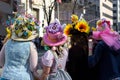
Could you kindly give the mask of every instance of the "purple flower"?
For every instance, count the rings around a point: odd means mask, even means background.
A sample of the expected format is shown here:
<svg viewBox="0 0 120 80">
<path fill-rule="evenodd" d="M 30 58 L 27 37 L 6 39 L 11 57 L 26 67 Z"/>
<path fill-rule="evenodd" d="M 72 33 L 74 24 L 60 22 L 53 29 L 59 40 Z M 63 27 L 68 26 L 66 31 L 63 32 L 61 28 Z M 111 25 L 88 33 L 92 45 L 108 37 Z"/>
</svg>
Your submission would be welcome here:
<svg viewBox="0 0 120 80">
<path fill-rule="evenodd" d="M 52 23 L 48 26 L 46 27 L 46 31 L 50 33 L 54 33 L 52 34 L 59 32 L 61 32 L 62 31 L 61 24 L 60 24 L 56 22 Z"/>
</svg>

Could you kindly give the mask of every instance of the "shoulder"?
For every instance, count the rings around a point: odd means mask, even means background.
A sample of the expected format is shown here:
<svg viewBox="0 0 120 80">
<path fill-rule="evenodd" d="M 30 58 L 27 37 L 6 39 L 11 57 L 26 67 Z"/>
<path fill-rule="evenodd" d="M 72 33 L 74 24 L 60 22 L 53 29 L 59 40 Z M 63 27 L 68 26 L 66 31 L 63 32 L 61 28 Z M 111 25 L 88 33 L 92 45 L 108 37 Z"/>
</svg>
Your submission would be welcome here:
<svg viewBox="0 0 120 80">
<path fill-rule="evenodd" d="M 54 59 L 54 57 L 51 51 L 49 49 L 42 57 L 42 63 L 46 66 L 47 66 L 51 67 Z"/>
<path fill-rule="evenodd" d="M 98 44 L 100 46 L 104 46 L 104 47 L 108 45 L 103 41 L 99 41 Z"/>
<path fill-rule="evenodd" d="M 46 52 L 45 53 L 43 57 L 44 59 L 49 60 L 53 59 L 54 57 L 54 56 L 50 50 L 49 50 Z"/>
</svg>

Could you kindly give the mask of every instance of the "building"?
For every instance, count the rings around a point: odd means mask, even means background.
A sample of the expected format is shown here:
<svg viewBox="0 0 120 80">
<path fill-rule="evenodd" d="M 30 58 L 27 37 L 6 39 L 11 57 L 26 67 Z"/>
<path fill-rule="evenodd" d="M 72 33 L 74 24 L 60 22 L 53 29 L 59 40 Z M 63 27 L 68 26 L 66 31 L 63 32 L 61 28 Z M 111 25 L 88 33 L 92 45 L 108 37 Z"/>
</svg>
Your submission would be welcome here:
<svg viewBox="0 0 120 80">
<path fill-rule="evenodd" d="M 100 12 L 100 18 L 107 18 L 105 19 L 110 20 L 112 26 L 113 24 L 113 5 L 112 0 L 100 0 L 100 8 L 99 6 L 100 10 L 99 8 Z"/>
<path fill-rule="evenodd" d="M 98 19 L 105 18 L 108 20 L 110 20 L 110 21 L 113 25 L 113 18 L 112 20 L 113 16 L 113 10 L 112 1 L 110 0 L 77 0 L 77 1 L 76 4 L 75 3 L 75 2 L 76 0 L 68 0 L 70 1 L 66 0 L 62 0 L 62 2 L 59 7 L 59 19 L 60 19 L 62 23 L 69 23 L 70 21 L 70 17 L 73 12 L 79 16 L 82 14 L 84 15 L 83 17 L 89 22 L 90 26 L 96 26 L 96 22 Z M 58 13 L 54 13 L 56 14 L 56 18 L 58 15 Z M 74 7 L 74 3 L 75 5 L 75 7 Z M 57 8 L 56 11 L 57 12 Z M 74 12 L 73 10 L 74 9 Z"/>
<path fill-rule="evenodd" d="M 120 0 L 113 0 L 113 24 L 114 28 L 116 31 L 120 31 Z"/>
<path fill-rule="evenodd" d="M 20 13 L 29 13 L 34 15 L 37 19 L 38 20 L 41 22 L 40 26 L 42 26 L 42 22 L 44 22 L 46 25 L 46 18 L 43 8 L 43 0 L 15 0 L 17 1 L 18 11 Z M 45 2 L 47 10 L 48 12 L 49 6 L 50 6 L 53 1 L 54 3 L 54 0 L 45 0 L 46 4 Z M 53 8 L 52 19 L 53 21 L 54 19 L 54 10 Z"/>
<path fill-rule="evenodd" d="M 43 9 L 44 8 L 43 5 L 43 0 L 1 0 L 3 1 L 10 4 L 12 8 L 13 12 L 17 12 L 21 14 L 33 14 L 36 18 L 39 22 L 40 20 L 40 25 L 41 27 L 43 23 L 45 27 L 47 24 L 46 16 Z M 46 4 L 45 2 L 46 6 L 46 10 L 48 13 L 49 9 L 49 6 L 55 1 L 53 0 L 45 0 Z M 0 33 L 5 36 L 6 34 L 6 32 L 5 27 L 0 27 L 0 31 L 1 29 Z M 54 19 L 54 8 L 52 11 L 52 16 L 51 19 L 52 17 L 51 21 L 55 20 Z M 5 17 L 6 17 L 4 21 L 7 19 L 8 15 L 6 13 Z"/>
</svg>

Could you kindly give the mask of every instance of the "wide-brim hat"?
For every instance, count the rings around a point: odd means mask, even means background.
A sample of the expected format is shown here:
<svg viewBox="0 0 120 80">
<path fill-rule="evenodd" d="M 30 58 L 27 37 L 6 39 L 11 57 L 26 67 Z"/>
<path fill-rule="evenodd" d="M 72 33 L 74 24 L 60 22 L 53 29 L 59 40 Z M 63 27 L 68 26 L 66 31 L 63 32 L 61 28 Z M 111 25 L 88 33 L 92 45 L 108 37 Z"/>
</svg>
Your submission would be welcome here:
<svg viewBox="0 0 120 80">
<path fill-rule="evenodd" d="M 37 23 L 36 22 L 34 18 L 34 17 L 29 14 L 31 16 L 26 15 L 28 16 L 23 15 L 19 15 L 15 20 L 13 26 L 14 26 L 12 30 L 11 29 L 12 33 L 11 39 L 18 41 L 29 41 L 35 39 L 37 37 L 38 37 Z"/>
<path fill-rule="evenodd" d="M 56 46 L 63 45 L 67 40 L 67 36 L 64 34 L 61 36 L 64 37 L 59 40 L 57 39 L 53 39 L 49 36 L 47 35 L 49 34 L 44 34 L 43 39 L 44 43 L 49 46 Z M 54 34 L 53 36 L 55 36 Z"/>
<path fill-rule="evenodd" d="M 2 12 L 8 14 L 12 14 L 12 9 L 10 5 L 9 4 L 2 1 L 0 1 L 0 12 Z"/>
<path fill-rule="evenodd" d="M 37 36 L 38 38 L 38 34 L 36 33 L 32 34 L 30 37 L 26 38 L 20 38 L 14 33 L 12 33 L 11 39 L 15 40 L 16 41 L 30 41 L 36 38 Z"/>
</svg>

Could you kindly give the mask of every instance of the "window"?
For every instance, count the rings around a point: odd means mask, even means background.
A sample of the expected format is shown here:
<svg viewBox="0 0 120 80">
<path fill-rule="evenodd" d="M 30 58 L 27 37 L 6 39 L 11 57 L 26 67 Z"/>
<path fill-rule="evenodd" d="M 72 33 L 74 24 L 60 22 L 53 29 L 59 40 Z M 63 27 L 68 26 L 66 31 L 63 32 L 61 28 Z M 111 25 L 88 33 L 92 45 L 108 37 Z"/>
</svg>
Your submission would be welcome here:
<svg viewBox="0 0 120 80">
<path fill-rule="evenodd" d="M 113 10 L 113 13 L 117 13 L 117 11 L 115 10 Z"/>
<path fill-rule="evenodd" d="M 113 26 L 116 26 L 117 24 L 118 23 L 113 23 Z"/>
<path fill-rule="evenodd" d="M 117 7 L 117 4 L 113 4 L 113 7 Z"/>
<path fill-rule="evenodd" d="M 113 19 L 117 19 L 116 15 L 115 17 L 114 15 Z"/>
<path fill-rule="evenodd" d="M 110 15 L 105 13 L 103 13 L 103 17 L 104 16 L 108 18 L 112 19 L 114 18 Z"/>
<path fill-rule="evenodd" d="M 103 6 L 108 9 L 112 11 L 114 9 L 110 7 L 110 6 L 103 3 Z"/>
<path fill-rule="evenodd" d="M 111 2 L 113 1 L 111 0 L 107 0 Z"/>
<path fill-rule="evenodd" d="M 33 8 L 33 14 L 38 21 L 39 19 L 39 9 Z"/>
<path fill-rule="evenodd" d="M 14 0 L 13 3 L 13 11 L 15 12 L 19 11 L 17 9 L 17 1 Z"/>
</svg>

